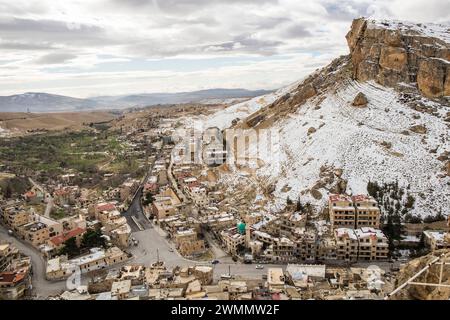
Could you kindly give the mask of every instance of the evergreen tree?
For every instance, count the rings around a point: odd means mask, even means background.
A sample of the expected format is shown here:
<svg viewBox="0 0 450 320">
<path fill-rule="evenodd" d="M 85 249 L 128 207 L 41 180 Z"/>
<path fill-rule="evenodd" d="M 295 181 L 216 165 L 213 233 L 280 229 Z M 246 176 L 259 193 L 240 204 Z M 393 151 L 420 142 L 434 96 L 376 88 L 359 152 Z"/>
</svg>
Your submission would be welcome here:
<svg viewBox="0 0 450 320">
<path fill-rule="evenodd" d="M 293 203 L 291 199 L 290 200 L 289 195 L 286 200 L 287 205 L 292 205 Z"/>
<path fill-rule="evenodd" d="M 84 234 L 82 239 L 81 242 L 81 246 L 82 248 L 86 248 L 101 247 L 106 248 L 106 241 L 102 234 L 100 230 L 89 230 Z"/>
<path fill-rule="evenodd" d="M 60 255 L 66 255 L 70 258 L 74 257 L 80 254 L 80 250 L 77 245 L 75 236 L 65 241 L 63 247 L 59 252 Z"/>
<path fill-rule="evenodd" d="M 302 204 L 300 200 L 300 198 L 299 196 L 296 204 L 296 211 L 300 212 L 304 210 L 302 209 L 304 209 Z"/>
</svg>

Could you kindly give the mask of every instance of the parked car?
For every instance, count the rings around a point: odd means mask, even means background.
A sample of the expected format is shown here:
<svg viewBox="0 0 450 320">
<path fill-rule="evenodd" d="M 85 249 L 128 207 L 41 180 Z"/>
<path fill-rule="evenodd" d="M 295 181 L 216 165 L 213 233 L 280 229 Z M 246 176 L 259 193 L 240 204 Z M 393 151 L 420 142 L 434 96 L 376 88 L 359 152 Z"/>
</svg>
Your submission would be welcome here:
<svg viewBox="0 0 450 320">
<path fill-rule="evenodd" d="M 221 277 L 222 280 L 228 280 L 232 278 L 233 277 L 229 274 L 222 274 Z"/>
<path fill-rule="evenodd" d="M 211 263 L 212 264 L 218 264 L 219 262 L 219 260 L 215 259 L 216 260 L 212 260 Z"/>
<path fill-rule="evenodd" d="M 8 230 L 8 235 L 13 236 L 13 231 L 12 230 Z"/>
<path fill-rule="evenodd" d="M 264 269 L 264 266 L 262 265 L 256 265 L 256 267 L 254 268 L 259 269 Z"/>
</svg>

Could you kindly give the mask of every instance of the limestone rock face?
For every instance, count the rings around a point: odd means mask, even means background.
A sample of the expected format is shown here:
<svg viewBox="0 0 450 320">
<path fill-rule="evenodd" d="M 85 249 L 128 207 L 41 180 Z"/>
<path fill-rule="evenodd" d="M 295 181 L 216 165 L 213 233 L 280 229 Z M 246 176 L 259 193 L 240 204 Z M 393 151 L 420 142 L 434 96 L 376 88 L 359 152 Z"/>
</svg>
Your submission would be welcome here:
<svg viewBox="0 0 450 320">
<path fill-rule="evenodd" d="M 450 95 L 450 50 L 448 26 L 436 25 L 431 25 L 432 33 L 429 26 L 388 22 L 380 22 L 360 18 L 353 21 L 351 29 L 346 36 L 350 50 L 353 67 L 353 78 L 362 81 L 374 80 L 382 85 L 397 88 L 405 84 L 416 85 L 423 95 L 430 98 L 441 98 Z"/>
<path fill-rule="evenodd" d="M 352 105 L 358 107 L 363 107 L 367 106 L 368 102 L 367 98 L 363 93 L 359 92 L 354 99 Z"/>
<path fill-rule="evenodd" d="M 419 88 L 424 95 L 432 97 L 450 95 L 450 85 L 449 80 L 445 81 L 448 75 L 450 75 L 450 63 L 444 64 L 441 60 L 435 59 L 430 59 L 426 60 L 422 60 L 419 65 L 417 80 Z"/>
</svg>

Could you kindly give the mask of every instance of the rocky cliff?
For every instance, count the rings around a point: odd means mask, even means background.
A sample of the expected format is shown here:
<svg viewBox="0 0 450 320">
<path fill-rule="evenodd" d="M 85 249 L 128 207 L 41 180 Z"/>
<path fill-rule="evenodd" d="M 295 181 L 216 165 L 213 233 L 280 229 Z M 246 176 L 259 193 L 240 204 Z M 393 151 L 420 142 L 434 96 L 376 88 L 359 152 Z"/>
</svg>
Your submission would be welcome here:
<svg viewBox="0 0 450 320">
<path fill-rule="evenodd" d="M 346 37 L 350 50 L 353 67 L 353 78 L 360 81 L 374 80 L 382 85 L 404 90 L 412 87 L 418 88 L 423 95 L 430 98 L 438 98 L 450 96 L 450 31 L 448 26 L 429 24 L 425 25 L 419 24 L 413 24 L 391 21 L 374 21 L 361 18 L 353 21 L 351 28 Z"/>
</svg>

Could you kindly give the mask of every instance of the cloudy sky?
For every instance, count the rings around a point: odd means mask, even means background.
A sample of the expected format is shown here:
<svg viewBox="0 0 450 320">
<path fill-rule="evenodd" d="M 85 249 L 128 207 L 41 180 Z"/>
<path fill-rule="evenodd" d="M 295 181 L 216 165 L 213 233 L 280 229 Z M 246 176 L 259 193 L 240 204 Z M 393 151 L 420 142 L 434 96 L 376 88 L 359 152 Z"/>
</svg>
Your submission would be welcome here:
<svg viewBox="0 0 450 320">
<path fill-rule="evenodd" d="M 373 1 L 340 0 L 167 0 L 70 0 L 61 1 L 45 0 L 0 0 L 0 96 L 33 91 L 45 92 L 83 97 L 144 92 L 172 92 L 214 88 L 274 89 L 299 79 L 317 68 L 325 65 L 335 57 L 348 52 L 345 36 L 354 17 L 365 16 L 415 21 L 448 23 L 450 19 L 450 2 L 445 0 L 383 0 Z"/>
</svg>

